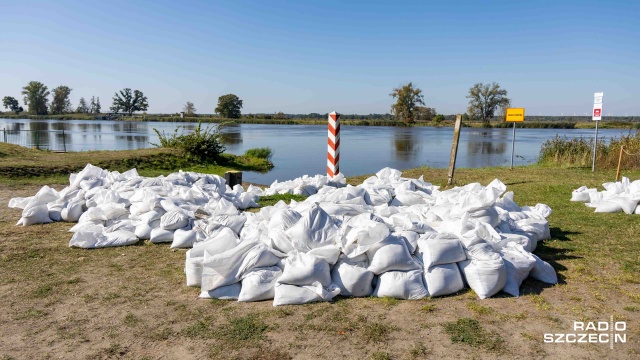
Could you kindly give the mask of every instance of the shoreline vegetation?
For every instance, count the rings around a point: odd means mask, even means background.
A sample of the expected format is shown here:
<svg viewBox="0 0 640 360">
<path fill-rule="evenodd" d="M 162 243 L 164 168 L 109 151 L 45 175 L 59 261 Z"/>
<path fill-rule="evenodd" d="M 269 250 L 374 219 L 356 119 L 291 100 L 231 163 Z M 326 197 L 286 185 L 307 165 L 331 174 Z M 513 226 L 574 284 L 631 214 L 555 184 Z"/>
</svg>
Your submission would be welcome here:
<svg viewBox="0 0 640 360">
<path fill-rule="evenodd" d="M 82 170 L 88 163 L 114 171 L 122 172 L 135 167 L 141 176 L 156 176 L 181 170 L 217 174 L 223 176 L 226 171 L 233 170 L 265 172 L 274 167 L 269 158 L 255 156 L 250 153 L 243 155 L 221 154 L 217 161 L 206 163 L 191 160 L 183 150 L 170 148 L 153 148 L 133 150 L 105 151 L 95 151 L 60 153 L 31 149 L 16 145 L 0 142 L 0 183 L 9 184 L 22 184 L 29 183 L 42 184 L 67 179 L 70 173 Z"/>
<path fill-rule="evenodd" d="M 175 114 L 158 114 L 128 116 L 119 114 L 115 117 L 108 114 L 91 115 L 87 114 L 45 115 L 18 115 L 4 113 L 0 115 L 0 119 L 58 120 L 108 120 L 146 122 L 167 122 L 192 123 L 196 122 L 211 123 L 260 124 L 283 125 L 327 125 L 326 117 L 316 118 L 295 117 L 275 118 L 271 115 L 253 114 L 242 115 L 240 119 L 231 119 L 208 115 L 189 116 L 181 117 Z M 524 122 L 517 123 L 517 128 L 579 129 L 588 129 L 595 128 L 595 123 L 589 116 L 527 116 Z M 376 116 L 370 118 L 365 115 L 344 115 L 341 119 L 341 126 L 390 126 L 409 127 L 414 126 L 453 127 L 455 122 L 455 115 L 446 115 L 443 120 L 417 120 L 410 124 Z M 613 116 L 599 122 L 599 128 L 640 129 L 640 116 Z M 491 121 L 491 128 L 509 128 L 513 125 L 502 120 L 502 118 L 495 117 Z M 468 120 L 463 120 L 463 127 L 483 128 L 482 121 Z"/>
</svg>

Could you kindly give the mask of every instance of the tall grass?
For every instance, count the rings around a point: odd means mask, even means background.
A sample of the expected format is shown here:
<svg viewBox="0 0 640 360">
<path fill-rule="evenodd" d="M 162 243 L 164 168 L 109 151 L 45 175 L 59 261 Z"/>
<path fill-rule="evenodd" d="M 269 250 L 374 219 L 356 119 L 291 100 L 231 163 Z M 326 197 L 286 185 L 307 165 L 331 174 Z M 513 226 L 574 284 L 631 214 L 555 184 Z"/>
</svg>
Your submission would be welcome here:
<svg viewBox="0 0 640 360">
<path fill-rule="evenodd" d="M 574 138 L 570 139 L 566 137 L 561 137 L 557 136 L 553 139 L 548 140 L 542 145 L 538 162 L 541 164 L 549 164 L 569 166 L 589 166 L 592 164 L 594 139 Z M 598 168 L 605 168 L 609 169 L 617 167 L 621 148 L 623 146 L 626 153 L 623 154 L 621 166 L 625 169 L 640 169 L 640 132 L 636 132 L 619 138 L 613 138 L 608 141 L 606 139 L 598 140 L 597 149 L 596 164 Z"/>
</svg>

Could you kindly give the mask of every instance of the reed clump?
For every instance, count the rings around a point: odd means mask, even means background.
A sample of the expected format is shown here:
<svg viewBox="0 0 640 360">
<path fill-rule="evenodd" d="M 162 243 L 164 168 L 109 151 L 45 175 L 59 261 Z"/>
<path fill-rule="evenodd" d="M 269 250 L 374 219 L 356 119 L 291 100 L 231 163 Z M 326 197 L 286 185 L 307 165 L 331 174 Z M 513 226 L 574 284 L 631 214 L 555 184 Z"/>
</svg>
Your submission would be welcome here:
<svg viewBox="0 0 640 360">
<path fill-rule="evenodd" d="M 594 139 L 576 138 L 570 138 L 557 136 L 548 140 L 542 145 L 538 161 L 541 164 L 549 164 L 565 166 L 589 166 L 592 164 Z M 621 166 L 625 169 L 640 169 L 640 131 L 633 134 L 624 135 L 619 138 L 615 138 L 598 140 L 597 147 L 596 165 L 598 168 L 611 169 L 617 167 L 620 154 L 621 147 L 624 147 Z"/>
</svg>

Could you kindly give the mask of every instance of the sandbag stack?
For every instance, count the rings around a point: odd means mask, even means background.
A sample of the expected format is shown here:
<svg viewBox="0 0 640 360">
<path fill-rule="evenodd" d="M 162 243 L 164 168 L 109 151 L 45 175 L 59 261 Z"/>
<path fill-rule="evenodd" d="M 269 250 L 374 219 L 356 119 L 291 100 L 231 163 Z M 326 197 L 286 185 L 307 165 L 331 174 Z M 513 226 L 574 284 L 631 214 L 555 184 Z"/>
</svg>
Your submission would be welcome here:
<svg viewBox="0 0 640 360">
<path fill-rule="evenodd" d="M 595 213 L 609 213 L 624 212 L 627 214 L 640 214 L 640 180 L 636 180 L 632 182 L 626 177 L 622 177 L 622 180 L 618 182 L 608 182 L 603 184 L 604 190 L 599 192 L 596 188 L 588 188 L 582 185 L 580 188 L 573 190 L 571 200 L 577 202 L 583 202 L 589 207 L 595 208 Z"/>
<path fill-rule="evenodd" d="M 548 283 L 557 283 L 557 277 L 552 266 L 532 254 L 538 241 L 550 238 L 548 220 L 551 210 L 546 204 L 519 207 L 504 184 L 497 179 L 486 186 L 475 183 L 443 191 L 422 179 L 403 178 L 398 170 L 385 168 L 356 186 L 346 185 L 345 177 L 307 176 L 284 182 L 275 182 L 265 190 L 250 185 L 246 192 L 240 185 L 230 189 L 220 176 L 181 172 L 155 178 L 140 177 L 134 169 L 122 174 L 87 165 L 84 171 L 70 177 L 70 186 L 59 192 L 44 186 L 35 197 L 10 200 L 10 206 L 25 209 L 19 224 L 26 225 L 77 218 L 69 246 L 88 248 L 125 245 L 148 239 L 153 242 L 170 242 L 172 248 L 186 248 L 185 271 L 187 286 L 200 287 L 200 297 L 245 301 L 273 300 L 274 306 L 332 300 L 336 296 L 372 296 L 411 299 L 454 294 L 468 285 L 482 299 L 502 291 L 518 297 L 521 282 L 529 276 Z M 269 194 L 301 194 L 309 196 L 303 201 L 279 202 L 253 213 L 239 210 L 255 206 L 259 197 Z"/>
</svg>

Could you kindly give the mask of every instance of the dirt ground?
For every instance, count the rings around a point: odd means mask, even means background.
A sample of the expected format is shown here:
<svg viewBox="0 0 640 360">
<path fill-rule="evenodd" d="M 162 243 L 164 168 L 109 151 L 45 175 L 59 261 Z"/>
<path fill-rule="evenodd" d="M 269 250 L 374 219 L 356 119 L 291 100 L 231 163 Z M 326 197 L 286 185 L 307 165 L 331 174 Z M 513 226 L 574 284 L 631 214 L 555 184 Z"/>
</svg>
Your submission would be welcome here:
<svg viewBox="0 0 640 360">
<path fill-rule="evenodd" d="M 22 211 L 6 208 L 10 197 L 35 195 L 40 186 L 0 186 L 0 345 L 1 359 L 222 359 L 229 358 L 278 359 L 369 358 L 373 359 L 500 358 L 510 359 L 551 358 L 640 358 L 640 291 L 639 280 L 622 276 L 608 277 L 608 267 L 589 268 L 577 255 L 557 254 L 550 261 L 559 273 L 560 284 L 552 286 L 528 279 L 522 286 L 522 296 L 515 298 L 502 293 L 490 299 L 480 300 L 470 289 L 451 296 L 414 301 L 368 298 L 340 298 L 335 302 L 273 308 L 271 301 L 252 303 L 198 299 L 199 289 L 186 287 L 183 271 L 185 251 L 147 243 L 135 246 L 91 250 L 71 249 L 67 245 L 71 235 L 68 231 L 72 224 L 56 223 L 26 227 L 14 226 Z M 572 333 L 574 321 L 609 321 L 611 316 L 626 323 L 626 343 L 606 344 L 556 344 L 543 342 L 544 333 Z M 553 241 L 567 241 L 582 230 L 564 227 L 561 232 L 552 221 Z"/>
</svg>

